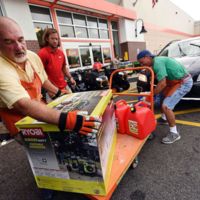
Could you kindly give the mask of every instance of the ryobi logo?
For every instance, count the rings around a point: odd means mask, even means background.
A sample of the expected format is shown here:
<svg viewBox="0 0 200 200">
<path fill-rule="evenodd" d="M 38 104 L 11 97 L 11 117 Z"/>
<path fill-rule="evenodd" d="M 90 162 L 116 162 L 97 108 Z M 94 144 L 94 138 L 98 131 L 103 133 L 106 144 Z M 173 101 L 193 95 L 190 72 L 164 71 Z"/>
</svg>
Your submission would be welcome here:
<svg viewBox="0 0 200 200">
<path fill-rule="evenodd" d="M 23 135 L 23 136 L 28 137 L 40 138 L 44 138 L 45 136 L 43 132 L 42 133 L 42 129 L 38 128 L 33 129 L 33 128 L 29 129 L 22 129 L 21 131 Z"/>
</svg>

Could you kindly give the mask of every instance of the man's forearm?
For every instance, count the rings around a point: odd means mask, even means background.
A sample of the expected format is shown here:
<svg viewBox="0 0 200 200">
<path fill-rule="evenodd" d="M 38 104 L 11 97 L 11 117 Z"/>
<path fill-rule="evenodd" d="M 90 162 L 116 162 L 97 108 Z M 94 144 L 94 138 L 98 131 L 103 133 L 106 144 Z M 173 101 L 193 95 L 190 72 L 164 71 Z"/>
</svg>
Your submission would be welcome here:
<svg viewBox="0 0 200 200">
<path fill-rule="evenodd" d="M 58 88 L 52 84 L 49 80 L 47 80 L 42 84 L 44 85 L 42 85 L 44 89 L 46 89 L 48 93 L 52 96 L 53 96 L 58 92 Z"/>
<path fill-rule="evenodd" d="M 95 134 L 97 133 L 97 129 L 100 127 L 101 121 L 100 119 L 95 117 L 85 116 L 80 115 L 80 113 L 76 111 L 72 111 L 67 113 L 61 113 L 60 111 L 47 107 L 47 105 L 43 104 L 40 102 L 27 98 L 23 98 L 19 100 L 13 105 L 16 110 L 22 114 L 26 116 L 28 115 L 29 116 L 40 121 L 48 123 L 57 125 L 60 130 L 63 131 L 67 129 L 68 130 L 76 131 L 77 132 L 84 135 L 89 134 Z"/>
<path fill-rule="evenodd" d="M 60 112 L 51 108 L 48 107 L 44 104 L 40 102 L 26 98 L 22 98 L 24 99 L 21 99 L 14 104 L 14 108 L 22 114 L 26 116 L 29 116 L 40 121 L 46 122 L 47 123 L 54 124 L 58 125 L 60 114 Z"/>
<path fill-rule="evenodd" d="M 155 95 L 160 93 L 164 88 L 161 87 L 157 85 L 155 89 L 154 88 L 154 93 Z"/>
<path fill-rule="evenodd" d="M 68 79 L 71 79 L 72 77 L 69 70 L 67 66 L 63 67 L 63 72 Z"/>
<path fill-rule="evenodd" d="M 158 94 L 163 91 L 166 86 L 166 79 L 164 78 L 163 80 L 159 81 L 157 85 L 154 90 L 154 93 L 155 95 Z"/>
</svg>

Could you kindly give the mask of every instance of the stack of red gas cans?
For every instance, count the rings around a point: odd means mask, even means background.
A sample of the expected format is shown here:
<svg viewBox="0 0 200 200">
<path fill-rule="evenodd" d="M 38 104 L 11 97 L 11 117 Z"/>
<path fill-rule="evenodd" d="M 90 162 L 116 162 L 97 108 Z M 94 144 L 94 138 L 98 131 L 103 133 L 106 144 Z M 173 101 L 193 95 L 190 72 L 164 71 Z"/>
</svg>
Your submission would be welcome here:
<svg viewBox="0 0 200 200">
<path fill-rule="evenodd" d="M 150 108 L 149 109 L 149 105 L 142 101 L 139 102 L 134 105 L 130 105 L 124 100 L 120 100 L 116 102 L 115 107 L 115 113 L 117 124 L 118 132 L 122 134 L 128 134 L 140 139 L 144 139 L 145 138 L 155 130 L 156 126 L 156 120 L 154 114 Z"/>
</svg>

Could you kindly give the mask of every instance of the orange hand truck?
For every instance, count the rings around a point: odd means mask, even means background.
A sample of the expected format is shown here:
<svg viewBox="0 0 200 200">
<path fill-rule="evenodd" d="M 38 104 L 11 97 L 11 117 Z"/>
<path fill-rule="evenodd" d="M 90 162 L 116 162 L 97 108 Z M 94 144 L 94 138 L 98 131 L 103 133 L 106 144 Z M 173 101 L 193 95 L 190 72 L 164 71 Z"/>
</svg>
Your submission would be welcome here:
<svg viewBox="0 0 200 200">
<path fill-rule="evenodd" d="M 111 197 L 113 193 L 123 176 L 129 168 L 131 165 L 134 169 L 136 167 L 138 162 L 137 157 L 140 151 L 148 138 L 147 136 L 146 138 L 141 140 L 125 134 L 117 134 L 117 141 L 114 158 L 112 167 L 111 172 L 110 179 L 107 191 L 108 191 L 106 196 L 90 195 L 85 195 L 88 197 L 93 200 L 109 200 Z M 136 67 L 138 68 L 133 68 L 119 69 L 115 70 L 111 75 L 109 84 L 109 88 L 112 89 L 112 80 L 114 75 L 119 72 L 126 71 L 131 71 L 133 72 L 143 70 L 149 70 L 151 75 L 150 92 L 148 93 L 130 93 L 126 91 L 122 93 L 114 92 L 113 90 L 113 95 L 124 96 L 144 96 L 148 98 L 149 99 L 150 107 L 151 110 L 154 111 L 153 94 L 154 79 L 154 75 L 153 70 L 149 67 Z"/>
</svg>

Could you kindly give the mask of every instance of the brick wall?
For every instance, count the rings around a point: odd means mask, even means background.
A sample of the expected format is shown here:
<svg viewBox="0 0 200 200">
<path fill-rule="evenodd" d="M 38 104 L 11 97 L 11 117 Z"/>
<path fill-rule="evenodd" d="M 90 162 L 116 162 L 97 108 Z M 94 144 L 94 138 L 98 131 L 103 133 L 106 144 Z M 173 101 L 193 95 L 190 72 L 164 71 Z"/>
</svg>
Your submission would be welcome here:
<svg viewBox="0 0 200 200">
<path fill-rule="evenodd" d="M 39 45 L 38 41 L 36 40 L 28 40 L 26 41 L 27 47 L 27 49 L 32 51 L 36 53 L 38 52 L 40 48 Z"/>
</svg>

